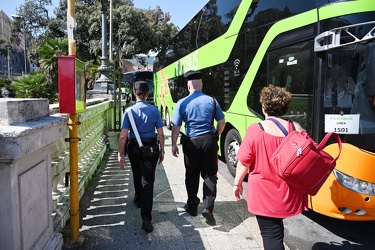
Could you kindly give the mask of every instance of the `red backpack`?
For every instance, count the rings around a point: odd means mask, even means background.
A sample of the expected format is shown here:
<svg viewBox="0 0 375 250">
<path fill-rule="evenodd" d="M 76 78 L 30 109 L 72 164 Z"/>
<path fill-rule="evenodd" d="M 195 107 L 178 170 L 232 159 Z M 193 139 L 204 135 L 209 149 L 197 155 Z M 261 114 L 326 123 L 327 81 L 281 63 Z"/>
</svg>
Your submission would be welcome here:
<svg viewBox="0 0 375 250">
<path fill-rule="evenodd" d="M 295 130 L 293 122 L 289 121 L 289 131 L 291 126 L 293 131 L 289 133 L 275 118 L 267 118 L 275 123 L 286 136 L 276 149 L 270 158 L 270 162 L 280 177 L 292 187 L 299 189 L 312 196 L 316 195 L 320 188 L 324 183 L 336 165 L 336 162 L 340 155 L 342 146 L 340 137 L 335 132 L 327 133 L 318 146 L 314 141 L 313 141 L 305 130 L 299 132 Z M 338 155 L 334 158 L 323 150 L 325 145 L 331 136 L 335 138 L 338 144 L 339 150 Z"/>
</svg>

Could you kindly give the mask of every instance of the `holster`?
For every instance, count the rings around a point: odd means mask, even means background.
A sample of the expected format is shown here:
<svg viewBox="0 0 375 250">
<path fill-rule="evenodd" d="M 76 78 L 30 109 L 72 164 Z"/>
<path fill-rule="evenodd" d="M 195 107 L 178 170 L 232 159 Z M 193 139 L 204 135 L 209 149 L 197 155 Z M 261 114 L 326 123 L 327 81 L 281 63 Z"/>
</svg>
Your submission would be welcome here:
<svg viewBox="0 0 375 250">
<path fill-rule="evenodd" d="M 180 139 L 180 145 L 184 145 L 184 143 L 185 143 L 187 138 L 185 134 L 181 134 Z"/>
<path fill-rule="evenodd" d="M 158 145 L 153 145 L 149 146 L 143 146 L 141 149 L 142 154 L 142 158 L 151 158 L 159 155 L 160 152 L 159 147 Z"/>
</svg>

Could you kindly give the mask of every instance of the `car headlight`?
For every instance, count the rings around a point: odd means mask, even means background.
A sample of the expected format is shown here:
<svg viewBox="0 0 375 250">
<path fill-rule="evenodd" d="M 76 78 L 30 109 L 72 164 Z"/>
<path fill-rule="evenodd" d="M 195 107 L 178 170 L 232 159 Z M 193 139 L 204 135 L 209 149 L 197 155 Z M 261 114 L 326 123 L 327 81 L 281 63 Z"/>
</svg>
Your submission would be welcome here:
<svg viewBox="0 0 375 250">
<path fill-rule="evenodd" d="M 361 180 L 345 174 L 335 169 L 334 168 L 333 172 L 339 183 L 348 189 L 358 193 L 363 194 L 375 196 L 375 184 Z"/>
</svg>

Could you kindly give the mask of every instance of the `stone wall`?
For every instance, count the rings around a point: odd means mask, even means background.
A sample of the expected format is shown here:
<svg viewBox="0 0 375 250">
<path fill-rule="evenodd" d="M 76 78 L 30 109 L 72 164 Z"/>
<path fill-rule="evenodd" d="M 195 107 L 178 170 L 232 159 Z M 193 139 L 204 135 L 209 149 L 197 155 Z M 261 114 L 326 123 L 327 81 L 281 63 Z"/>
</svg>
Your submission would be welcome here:
<svg viewBox="0 0 375 250">
<path fill-rule="evenodd" d="M 0 165 L 0 199 L 3 205 L 0 206 L 0 241 L 3 249 L 62 249 L 62 237 L 60 233 L 70 217 L 69 211 L 70 207 L 70 191 L 69 182 L 66 178 L 70 169 L 69 143 L 64 140 L 69 137 L 69 115 L 58 113 L 58 105 L 48 105 L 48 99 L 13 99 L 0 98 Z M 117 131 L 113 131 L 113 102 L 105 98 L 87 100 L 87 111 L 78 114 L 78 135 L 80 139 L 78 147 L 79 189 L 79 199 L 83 196 L 86 188 L 101 162 L 104 155 L 109 148 L 108 134 L 116 136 Z"/>
<path fill-rule="evenodd" d="M 48 99 L 14 99 L 0 98 L 0 144 L 2 148 L 0 152 L 0 199 L 2 204 L 0 208 L 0 236 L 1 248 L 10 250 L 27 249 L 56 249 L 62 247 L 62 235 L 53 231 L 52 212 L 52 195 L 51 156 L 53 143 L 66 133 L 66 120 L 62 117 L 53 117 L 48 115 L 49 106 Z"/>
</svg>

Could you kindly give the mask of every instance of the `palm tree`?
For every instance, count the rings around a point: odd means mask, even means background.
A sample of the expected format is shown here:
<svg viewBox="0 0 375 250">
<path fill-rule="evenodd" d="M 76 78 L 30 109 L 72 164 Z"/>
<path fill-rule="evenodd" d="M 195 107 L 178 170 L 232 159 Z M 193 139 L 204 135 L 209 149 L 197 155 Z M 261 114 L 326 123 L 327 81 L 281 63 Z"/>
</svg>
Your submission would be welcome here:
<svg viewBox="0 0 375 250">
<path fill-rule="evenodd" d="M 87 89 L 91 89 L 95 86 L 93 85 L 95 84 L 97 79 L 99 79 L 99 73 L 97 69 L 98 69 L 101 64 L 100 59 L 100 58 L 95 59 L 97 60 L 91 60 L 85 63 L 85 73 L 86 77 Z"/>
<path fill-rule="evenodd" d="M 40 57 L 39 63 L 41 68 L 45 73 L 49 83 L 51 84 L 53 90 L 56 92 L 58 91 L 58 60 L 57 56 L 64 55 L 68 55 L 68 39 L 52 38 L 53 39 L 48 39 L 42 44 L 38 50 L 38 53 Z"/>
<path fill-rule="evenodd" d="M 52 90 L 51 86 L 48 82 L 46 75 L 41 71 L 37 72 L 29 72 L 29 74 L 24 75 L 21 77 L 13 80 L 15 83 L 11 85 L 12 89 L 16 90 L 16 98 L 48 98 L 51 104 L 57 102 L 57 92 Z"/>
<path fill-rule="evenodd" d="M 0 97 L 15 97 L 16 93 L 14 89 L 13 90 L 11 83 L 12 85 L 12 80 L 10 79 L 0 77 Z M 3 89 L 4 87 L 7 91 L 7 94 L 3 93 Z"/>
</svg>

